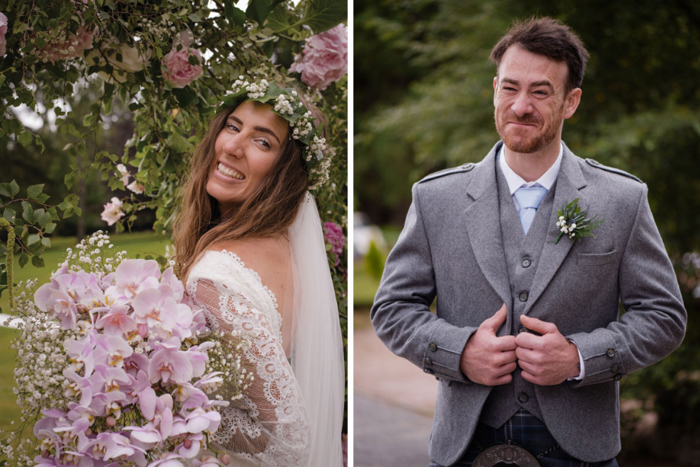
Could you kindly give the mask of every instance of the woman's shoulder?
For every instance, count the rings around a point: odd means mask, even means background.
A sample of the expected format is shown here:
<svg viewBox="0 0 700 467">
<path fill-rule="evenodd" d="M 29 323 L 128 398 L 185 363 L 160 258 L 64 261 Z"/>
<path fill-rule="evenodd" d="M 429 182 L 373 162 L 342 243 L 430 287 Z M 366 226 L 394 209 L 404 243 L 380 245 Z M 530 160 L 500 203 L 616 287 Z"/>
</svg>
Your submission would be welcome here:
<svg viewBox="0 0 700 467">
<path fill-rule="evenodd" d="M 289 263 L 290 259 L 290 251 L 288 241 L 282 236 L 267 238 L 237 239 L 218 242 L 209 247 L 206 251 L 212 251 L 225 253 L 236 258 L 247 268 L 254 270 L 264 278 L 274 272 L 279 270 L 281 266 Z"/>
</svg>

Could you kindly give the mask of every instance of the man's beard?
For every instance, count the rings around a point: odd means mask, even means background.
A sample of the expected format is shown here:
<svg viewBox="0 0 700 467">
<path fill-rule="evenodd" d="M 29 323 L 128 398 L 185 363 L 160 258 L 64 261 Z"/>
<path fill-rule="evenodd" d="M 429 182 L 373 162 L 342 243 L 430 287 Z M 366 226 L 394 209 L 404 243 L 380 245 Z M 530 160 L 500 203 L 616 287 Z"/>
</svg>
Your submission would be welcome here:
<svg viewBox="0 0 700 467">
<path fill-rule="evenodd" d="M 557 137 L 563 117 L 563 106 L 549 121 L 537 136 L 528 138 L 520 136 L 514 136 L 505 132 L 501 126 L 497 115 L 495 113 L 494 118 L 497 130 L 506 147 L 513 152 L 527 154 L 539 151 L 551 143 Z M 504 120 L 525 124 L 537 124 L 541 123 L 537 119 L 530 115 L 520 118 L 511 113 Z"/>
</svg>

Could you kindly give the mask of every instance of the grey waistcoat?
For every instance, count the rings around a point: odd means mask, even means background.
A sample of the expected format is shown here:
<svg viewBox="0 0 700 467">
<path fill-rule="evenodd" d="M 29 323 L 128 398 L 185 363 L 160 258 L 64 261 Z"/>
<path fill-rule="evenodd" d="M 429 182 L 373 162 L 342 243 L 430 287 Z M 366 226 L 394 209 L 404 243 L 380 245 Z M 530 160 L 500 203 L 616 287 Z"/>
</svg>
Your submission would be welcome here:
<svg viewBox="0 0 700 467">
<path fill-rule="evenodd" d="M 511 324 L 510 335 L 516 335 L 524 330 L 519 320 L 527 304 L 528 296 L 535 275 L 546 236 L 556 187 L 556 182 L 542 200 L 527 235 L 524 235 L 521 223 L 505 178 L 497 161 L 496 165 L 502 242 L 507 266 L 511 294 L 510 301 L 507 305 Z M 542 421 L 543 417 L 537 399 L 533 384 L 521 378 L 521 371 L 518 367 L 513 374 L 514 378 L 509 384 L 494 387 L 488 398 L 479 420 L 494 428 L 499 428 L 522 407 Z"/>
</svg>

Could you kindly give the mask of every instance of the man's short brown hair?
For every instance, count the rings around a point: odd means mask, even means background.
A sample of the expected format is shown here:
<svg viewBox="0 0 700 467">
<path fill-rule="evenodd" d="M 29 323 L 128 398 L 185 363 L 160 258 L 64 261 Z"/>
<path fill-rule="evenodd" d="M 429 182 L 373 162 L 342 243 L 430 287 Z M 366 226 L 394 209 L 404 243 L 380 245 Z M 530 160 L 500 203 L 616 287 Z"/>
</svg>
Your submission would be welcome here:
<svg viewBox="0 0 700 467">
<path fill-rule="evenodd" d="M 542 18 L 534 18 L 521 22 L 515 22 L 505 36 L 496 44 L 491 53 L 490 58 L 498 66 L 507 49 L 514 45 L 518 45 L 533 53 L 547 57 L 553 60 L 567 63 L 568 77 L 566 85 L 566 92 L 581 86 L 589 55 L 583 43 L 577 35 L 570 27 L 555 19 L 544 17 Z"/>
</svg>

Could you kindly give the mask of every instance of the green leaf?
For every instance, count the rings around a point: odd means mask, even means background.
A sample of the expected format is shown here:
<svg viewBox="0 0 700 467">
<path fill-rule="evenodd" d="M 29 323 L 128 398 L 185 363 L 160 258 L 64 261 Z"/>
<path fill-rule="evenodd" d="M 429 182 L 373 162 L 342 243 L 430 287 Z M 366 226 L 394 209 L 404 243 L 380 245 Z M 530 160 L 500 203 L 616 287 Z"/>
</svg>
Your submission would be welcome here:
<svg viewBox="0 0 700 467">
<path fill-rule="evenodd" d="M 35 217 L 36 221 L 40 228 L 45 229 L 45 227 L 51 220 L 51 214 L 47 212 L 43 212 L 44 211 L 43 209 L 39 209 L 34 212 Z"/>
<path fill-rule="evenodd" d="M 245 12 L 234 6 L 234 0 L 224 0 L 225 12 L 225 16 L 227 20 L 231 23 L 241 26 L 243 26 L 246 20 L 246 16 Z"/>
<path fill-rule="evenodd" d="M 3 217 L 10 222 L 13 223 L 15 218 L 16 214 L 15 210 L 11 208 L 6 208 L 4 212 L 3 213 Z"/>
<path fill-rule="evenodd" d="M 71 207 L 72 205 L 71 203 L 67 201 L 64 201 L 58 205 L 58 207 L 61 211 L 65 211 Z"/>
<path fill-rule="evenodd" d="M 37 198 L 39 194 L 41 194 L 43 190 L 44 184 L 35 184 L 37 185 L 32 185 L 27 188 L 27 194 L 28 198 L 32 199 L 36 199 Z"/>
<path fill-rule="evenodd" d="M 26 252 L 22 252 L 22 253 L 19 258 L 18 262 L 21 268 L 22 268 L 28 263 L 29 259 L 29 257 Z"/>
<path fill-rule="evenodd" d="M 15 180 L 13 180 L 10 184 L 10 193 L 11 197 L 13 197 L 17 194 L 18 194 L 20 189 L 18 184 L 17 184 Z"/>
<path fill-rule="evenodd" d="M 0 196 L 10 197 L 10 184 L 8 183 L 0 183 Z"/>
<path fill-rule="evenodd" d="M 268 17 L 266 26 L 270 28 L 274 31 L 279 33 L 285 31 L 291 27 L 290 16 L 286 4 L 281 4 L 276 7 Z"/>
<path fill-rule="evenodd" d="M 14 27 L 13 32 L 14 34 L 18 34 L 22 33 L 27 30 L 28 26 L 26 23 L 21 23 Z"/>
<path fill-rule="evenodd" d="M 344 0 L 310 0 L 303 17 L 301 23 L 311 28 L 315 35 L 332 28 L 347 18 L 347 2 Z"/>
<path fill-rule="evenodd" d="M 32 140 L 32 133 L 28 131 L 22 131 L 18 136 L 18 140 L 22 146 L 26 148 L 31 144 Z"/>
<path fill-rule="evenodd" d="M 167 145 L 177 151 L 182 153 L 188 151 L 191 146 L 188 140 L 176 132 L 173 132 L 168 138 L 166 142 Z"/>
<path fill-rule="evenodd" d="M 48 248 L 51 246 L 51 239 L 48 237 L 43 237 L 41 241 L 42 245 Z"/>
<path fill-rule="evenodd" d="M 276 6 L 284 0 L 251 0 L 245 13 L 248 18 L 255 21 L 262 26 L 270 13 L 274 8 Z"/>
<path fill-rule="evenodd" d="M 44 229 L 45 233 L 47 234 L 51 234 L 54 230 L 57 224 L 52 222 L 50 223 L 48 223 Z"/>
<path fill-rule="evenodd" d="M 21 206 L 22 204 L 23 211 L 22 216 L 26 221 L 30 223 L 34 221 L 34 211 L 30 202 L 26 201 L 22 201 Z"/>
<path fill-rule="evenodd" d="M 189 15 L 188 14 L 188 18 L 193 22 L 196 23 L 201 22 L 201 19 L 197 14 L 193 13 Z"/>
<path fill-rule="evenodd" d="M 41 239 L 40 235 L 36 234 L 31 234 L 33 235 L 29 235 L 27 243 L 28 245 L 32 245 L 41 241 Z"/>
<path fill-rule="evenodd" d="M 32 265 L 36 267 L 41 268 L 45 267 L 44 259 L 42 257 L 35 255 L 32 258 Z"/>
<path fill-rule="evenodd" d="M 50 195 L 49 195 L 45 193 L 41 193 L 36 197 L 36 201 L 43 204 L 44 203 L 50 198 Z"/>
</svg>

